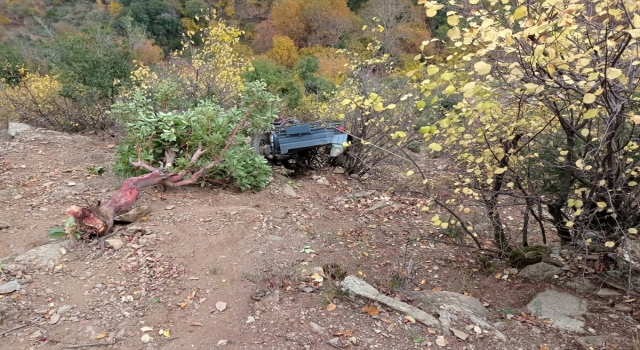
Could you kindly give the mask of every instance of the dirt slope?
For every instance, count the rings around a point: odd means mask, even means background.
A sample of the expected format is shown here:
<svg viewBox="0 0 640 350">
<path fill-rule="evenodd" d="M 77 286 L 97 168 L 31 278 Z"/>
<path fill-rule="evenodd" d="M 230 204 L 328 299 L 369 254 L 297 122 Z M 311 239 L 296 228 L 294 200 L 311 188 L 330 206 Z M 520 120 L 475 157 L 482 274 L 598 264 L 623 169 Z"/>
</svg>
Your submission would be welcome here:
<svg viewBox="0 0 640 350">
<path fill-rule="evenodd" d="M 150 206 L 152 212 L 134 224 L 123 226 L 117 238 L 125 244 L 117 250 L 110 247 L 102 257 L 93 259 L 99 248 L 95 242 L 68 244 L 58 262 L 41 267 L 14 264 L 13 257 L 49 242 L 46 231 L 63 223 L 68 205 L 108 199 L 120 185 L 109 169 L 115 153 L 114 140 L 33 129 L 0 146 L 0 220 L 11 225 L 0 231 L 0 257 L 7 258 L 2 283 L 18 279 L 22 289 L 0 298 L 0 332 L 34 319 L 26 327 L 9 332 L 0 343 L 0 349 L 61 349 L 66 346 L 114 341 L 115 345 L 95 347 L 118 349 L 315 349 L 331 349 L 341 346 L 357 349 L 385 349 L 440 348 L 435 341 L 442 334 L 448 342 L 448 349 L 578 349 L 575 335 L 554 329 L 547 321 L 520 314 L 536 292 L 558 286 L 526 283 L 513 278 L 502 280 L 481 270 L 477 255 L 464 248 L 418 240 L 419 235 L 428 233 L 429 216 L 419 211 L 420 199 L 387 195 L 380 179 L 363 182 L 330 172 L 318 174 L 327 178 L 329 186 L 317 183 L 311 175 L 289 180 L 278 174 L 270 187 L 259 193 L 237 193 L 229 189 L 188 187 L 164 192 L 151 188 L 138 204 Z M 336 264 L 347 273 L 359 276 L 400 300 L 404 291 L 424 289 L 447 290 L 475 296 L 493 313 L 491 322 L 506 335 L 506 342 L 485 331 L 466 340 L 409 322 L 400 314 L 381 306 L 345 296 L 326 277 L 318 283 L 323 264 Z M 607 334 L 606 348 L 630 349 L 637 323 L 625 313 L 608 307 L 606 299 L 592 299 L 593 312 L 586 322 L 595 334 Z M 103 176 L 91 175 L 87 168 L 105 167 Z M 283 193 L 286 182 L 298 194 L 294 197 Z M 373 316 L 361 309 L 372 306 L 379 308 Z M 337 336 L 340 345 L 327 345 L 326 341 Z M 142 339 L 146 333 L 153 339 L 146 343 Z"/>
</svg>

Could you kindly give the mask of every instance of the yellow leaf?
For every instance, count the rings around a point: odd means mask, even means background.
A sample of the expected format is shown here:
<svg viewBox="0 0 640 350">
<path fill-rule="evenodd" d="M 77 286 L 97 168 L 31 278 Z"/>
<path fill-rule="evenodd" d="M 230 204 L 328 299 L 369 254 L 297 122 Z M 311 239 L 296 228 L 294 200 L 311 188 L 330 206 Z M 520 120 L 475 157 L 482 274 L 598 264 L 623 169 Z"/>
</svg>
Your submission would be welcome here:
<svg viewBox="0 0 640 350">
<path fill-rule="evenodd" d="M 575 162 L 576 166 L 580 169 L 583 169 L 584 167 L 584 161 L 581 159 L 580 159 Z"/>
<path fill-rule="evenodd" d="M 442 146 L 440 144 L 436 143 L 432 143 L 427 147 L 431 150 L 435 152 L 438 152 L 442 150 Z"/>
<path fill-rule="evenodd" d="M 610 68 L 608 69 L 607 70 L 607 78 L 610 79 L 616 79 L 622 75 L 622 71 L 620 69 L 614 68 Z"/>
<path fill-rule="evenodd" d="M 494 169 L 494 174 L 503 174 L 507 169 L 507 167 L 503 167 L 505 168 L 498 168 Z"/>
<path fill-rule="evenodd" d="M 480 61 L 481 62 L 476 62 L 474 65 L 474 69 L 477 73 L 481 75 L 485 75 L 489 73 L 491 70 L 491 65 L 488 64 L 484 62 Z"/>
<path fill-rule="evenodd" d="M 166 330 L 163 330 L 162 335 L 163 335 L 167 338 L 170 338 L 171 337 L 170 332 L 168 329 L 164 329 Z"/>
<path fill-rule="evenodd" d="M 375 103 L 373 107 L 374 111 L 379 112 L 383 111 L 384 109 L 383 104 L 381 103 Z"/>
<path fill-rule="evenodd" d="M 423 101 L 417 101 L 416 103 L 416 107 L 420 109 L 424 108 L 426 105 L 427 104 Z"/>
<path fill-rule="evenodd" d="M 451 26 L 457 26 L 459 22 L 459 17 L 455 14 L 448 17 L 447 18 L 447 23 Z"/>
<path fill-rule="evenodd" d="M 588 111 L 584 113 L 583 118 L 586 119 L 591 119 L 597 116 L 598 114 L 598 109 L 589 109 Z"/>
<path fill-rule="evenodd" d="M 604 243 L 605 247 L 611 248 L 615 246 L 615 242 L 611 241 L 608 241 Z"/>
<path fill-rule="evenodd" d="M 583 129 L 581 130 L 581 134 L 583 137 L 587 137 L 589 135 L 590 131 L 587 129 Z"/>
<path fill-rule="evenodd" d="M 456 27 L 453 28 L 447 31 L 447 36 L 452 40 L 456 40 L 460 38 L 460 30 Z"/>
<path fill-rule="evenodd" d="M 630 181 L 627 185 L 631 187 L 634 187 L 638 185 L 639 184 L 635 181 Z"/>
<path fill-rule="evenodd" d="M 630 117 L 630 119 L 633 123 L 637 125 L 640 124 L 640 115 L 634 115 Z"/>
<path fill-rule="evenodd" d="M 513 14 L 513 19 L 516 20 L 520 19 L 527 15 L 527 8 L 523 6 L 521 6 L 516 9 Z"/>
<path fill-rule="evenodd" d="M 636 234 L 638 233 L 637 229 L 633 228 L 629 228 L 628 231 L 628 233 L 632 234 Z"/>
<path fill-rule="evenodd" d="M 444 229 L 448 228 L 449 224 L 450 223 L 444 222 L 440 224 L 440 228 L 441 227 Z"/>
<path fill-rule="evenodd" d="M 107 335 L 107 333 L 101 333 L 97 335 L 96 338 L 97 339 L 102 339 L 106 337 Z"/>
<path fill-rule="evenodd" d="M 406 176 L 410 176 L 414 174 L 414 171 L 410 170 L 406 173 Z"/>
<path fill-rule="evenodd" d="M 588 93 L 584 95 L 583 99 L 583 103 L 587 104 L 591 104 L 591 103 L 595 102 L 596 97 L 594 94 Z"/>
<path fill-rule="evenodd" d="M 426 16 L 429 17 L 434 17 L 437 13 L 438 9 L 433 7 L 432 8 L 428 8 L 426 11 Z"/>
<path fill-rule="evenodd" d="M 427 67 L 427 74 L 430 76 L 437 73 L 439 70 L 440 69 L 436 66 L 434 65 L 430 65 L 428 66 Z"/>
<path fill-rule="evenodd" d="M 598 202 L 596 203 L 598 207 L 599 208 L 603 209 L 607 207 L 607 203 L 605 202 Z"/>
<path fill-rule="evenodd" d="M 633 38 L 639 38 L 640 36 L 640 28 L 635 29 L 627 30 L 627 31 L 631 36 Z"/>
<path fill-rule="evenodd" d="M 574 222 L 572 221 L 568 221 L 565 225 L 565 226 L 570 228 L 574 226 Z"/>
<path fill-rule="evenodd" d="M 334 304 L 332 303 L 328 305 L 327 304 L 326 310 L 330 312 L 336 309 L 338 307 Z"/>
</svg>

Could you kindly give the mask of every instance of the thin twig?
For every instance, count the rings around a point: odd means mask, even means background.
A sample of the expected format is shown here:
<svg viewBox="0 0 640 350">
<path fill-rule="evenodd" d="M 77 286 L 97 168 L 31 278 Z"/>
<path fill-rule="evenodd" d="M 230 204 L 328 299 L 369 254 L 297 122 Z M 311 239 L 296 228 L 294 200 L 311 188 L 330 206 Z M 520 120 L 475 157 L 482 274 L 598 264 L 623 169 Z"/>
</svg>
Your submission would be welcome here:
<svg viewBox="0 0 640 350">
<path fill-rule="evenodd" d="M 2 332 L 0 333 L 0 337 L 4 335 L 19 329 L 26 327 L 30 325 L 29 323 L 25 323 L 27 324 L 23 324 L 10 329 Z"/>
</svg>

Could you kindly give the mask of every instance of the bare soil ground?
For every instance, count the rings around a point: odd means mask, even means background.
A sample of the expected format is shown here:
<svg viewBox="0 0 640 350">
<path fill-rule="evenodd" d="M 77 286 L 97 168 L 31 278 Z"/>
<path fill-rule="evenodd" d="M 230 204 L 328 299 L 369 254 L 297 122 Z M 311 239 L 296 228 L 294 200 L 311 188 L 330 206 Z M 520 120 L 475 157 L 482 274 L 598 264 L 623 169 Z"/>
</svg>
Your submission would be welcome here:
<svg viewBox="0 0 640 350">
<path fill-rule="evenodd" d="M 62 349 L 73 345 L 115 342 L 86 349 L 297 349 L 440 349 L 435 337 L 443 334 L 449 349 L 581 349 L 575 334 L 553 328 L 550 321 L 536 318 L 527 313 L 526 305 L 536 293 L 548 289 L 564 289 L 554 284 L 530 284 L 512 276 L 506 279 L 494 277 L 506 267 L 495 261 L 496 269 L 488 269 L 476 250 L 426 239 L 450 240 L 429 225 L 431 215 L 421 211 L 422 199 L 385 191 L 400 179 L 372 176 L 364 182 L 330 171 L 289 179 L 277 174 L 272 185 L 258 193 L 239 193 L 226 188 L 191 187 L 163 192 L 158 188 L 149 189 L 137 205 L 149 205 L 151 213 L 140 221 L 124 227 L 117 237 L 126 244 L 118 250 L 109 247 L 103 256 L 94 258 L 100 247 L 94 242 L 69 244 L 59 264 L 47 267 L 15 266 L 10 258 L 48 242 L 47 230 L 64 225 L 65 209 L 72 204 L 84 205 L 84 201 L 107 200 L 120 184 L 109 168 L 115 155 L 115 139 L 31 130 L 0 146 L 0 220 L 12 225 L 0 231 L 0 253 L 8 272 L 0 283 L 17 280 L 22 284 L 18 292 L 2 295 L 0 333 L 29 322 L 25 327 L 3 334 L 0 349 Z M 415 290 L 445 290 L 467 294 L 479 299 L 492 313 L 489 321 L 507 337 L 499 340 L 493 333 L 466 330 L 471 336 L 465 341 L 409 321 L 403 315 L 377 304 L 344 295 L 324 272 L 341 272 L 361 277 L 386 294 L 405 301 L 404 292 Z M 637 339 L 637 323 L 628 312 L 613 309 L 613 297 L 581 296 L 589 298 L 590 313 L 586 316 L 586 335 L 604 335 L 608 338 L 602 349 L 632 349 Z M 425 166 L 435 174 L 447 170 L 444 160 L 425 158 Z M 90 173 L 86 168 L 104 166 L 107 172 L 100 176 Z M 325 176 L 331 185 L 318 184 L 311 175 Z M 286 183 L 295 188 L 296 198 L 283 192 Z M 145 333 L 152 338 L 148 343 L 141 341 Z M 338 337 L 337 343 L 327 344 L 327 340 Z"/>
</svg>

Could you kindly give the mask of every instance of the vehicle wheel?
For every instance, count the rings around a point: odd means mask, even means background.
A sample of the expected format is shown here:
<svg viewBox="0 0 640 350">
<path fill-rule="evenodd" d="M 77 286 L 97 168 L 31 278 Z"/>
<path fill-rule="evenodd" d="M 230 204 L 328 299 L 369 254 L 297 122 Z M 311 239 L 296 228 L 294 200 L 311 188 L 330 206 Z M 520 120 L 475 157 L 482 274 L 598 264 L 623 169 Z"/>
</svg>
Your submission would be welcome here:
<svg viewBox="0 0 640 350">
<path fill-rule="evenodd" d="M 264 155 L 262 150 L 264 146 L 265 146 L 269 144 L 269 134 L 268 134 L 262 133 L 264 134 L 260 134 L 254 135 L 251 139 L 251 146 L 258 154 L 263 155 Z"/>
</svg>

